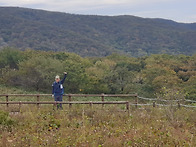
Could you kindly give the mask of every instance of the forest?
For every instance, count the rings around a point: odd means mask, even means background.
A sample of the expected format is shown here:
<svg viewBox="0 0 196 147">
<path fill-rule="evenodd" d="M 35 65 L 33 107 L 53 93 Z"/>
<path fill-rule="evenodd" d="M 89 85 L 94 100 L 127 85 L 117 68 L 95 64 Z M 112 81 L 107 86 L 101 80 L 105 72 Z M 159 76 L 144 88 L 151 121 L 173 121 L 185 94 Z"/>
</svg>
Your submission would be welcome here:
<svg viewBox="0 0 196 147">
<path fill-rule="evenodd" d="M 147 56 L 153 54 L 167 54 L 176 55 L 180 54 L 189 55 L 195 54 L 196 42 L 196 23 L 179 23 L 171 20 L 143 18 L 129 15 L 113 16 L 80 15 L 56 12 L 45 11 L 41 10 L 15 7 L 0 7 L 0 48 L 8 46 L 17 48 L 23 50 L 30 48 L 36 50 L 51 51 L 72 52 L 84 57 L 102 57 L 110 55 L 115 52 L 135 57 Z"/>
<path fill-rule="evenodd" d="M 0 51 L 0 85 L 8 87 L 17 87 L 18 89 L 22 89 L 28 92 L 36 91 L 38 93 L 51 93 L 52 85 L 54 78 L 57 74 L 63 77 L 64 70 L 68 73 L 66 81 L 64 85 L 65 87 L 65 93 L 71 93 L 96 94 L 100 93 L 121 94 L 127 94 L 136 93 L 141 96 L 155 98 L 159 97 L 165 99 L 169 98 L 176 99 L 183 99 L 181 98 L 196 100 L 196 55 L 189 56 L 183 55 L 178 55 L 156 54 L 150 56 L 138 57 L 138 58 L 112 53 L 114 54 L 104 57 L 82 57 L 74 53 L 46 51 L 39 51 L 27 49 L 28 50 L 23 51 L 16 49 L 6 47 Z"/>
</svg>

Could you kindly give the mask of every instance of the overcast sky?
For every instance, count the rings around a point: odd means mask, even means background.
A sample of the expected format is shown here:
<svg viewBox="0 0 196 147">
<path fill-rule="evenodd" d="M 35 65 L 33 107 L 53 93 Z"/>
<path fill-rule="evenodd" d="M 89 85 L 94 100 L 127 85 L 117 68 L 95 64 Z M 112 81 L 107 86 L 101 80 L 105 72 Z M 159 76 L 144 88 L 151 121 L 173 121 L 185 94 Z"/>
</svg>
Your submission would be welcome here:
<svg viewBox="0 0 196 147">
<path fill-rule="evenodd" d="M 184 22 L 189 23 L 196 22 L 196 0 L 0 0 L 0 6 L 15 6 L 31 8 L 37 9 L 41 9 L 53 11 L 57 11 L 75 14 L 81 14 L 102 15 L 132 15 L 149 18 L 159 18 L 170 19 L 179 22 Z"/>
</svg>

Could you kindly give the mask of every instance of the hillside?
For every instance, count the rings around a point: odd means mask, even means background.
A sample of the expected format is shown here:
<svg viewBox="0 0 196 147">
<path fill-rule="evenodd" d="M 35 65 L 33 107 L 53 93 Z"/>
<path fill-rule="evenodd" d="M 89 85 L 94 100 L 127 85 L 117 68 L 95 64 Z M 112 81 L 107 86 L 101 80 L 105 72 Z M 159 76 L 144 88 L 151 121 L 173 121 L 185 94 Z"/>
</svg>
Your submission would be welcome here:
<svg viewBox="0 0 196 147">
<path fill-rule="evenodd" d="M 55 51 L 62 51 L 73 52 L 83 56 L 105 56 L 115 52 L 126 54 L 133 56 L 139 56 L 164 53 L 171 54 L 182 54 L 191 55 L 196 53 L 196 23 L 190 24 L 184 24 L 162 19 L 148 19 L 132 16 L 103 16 L 81 15 L 77 15 L 64 13 L 30 9 L 14 7 L 0 7 L 0 47 L 11 46 L 22 49 L 31 48 L 36 50 Z"/>
</svg>

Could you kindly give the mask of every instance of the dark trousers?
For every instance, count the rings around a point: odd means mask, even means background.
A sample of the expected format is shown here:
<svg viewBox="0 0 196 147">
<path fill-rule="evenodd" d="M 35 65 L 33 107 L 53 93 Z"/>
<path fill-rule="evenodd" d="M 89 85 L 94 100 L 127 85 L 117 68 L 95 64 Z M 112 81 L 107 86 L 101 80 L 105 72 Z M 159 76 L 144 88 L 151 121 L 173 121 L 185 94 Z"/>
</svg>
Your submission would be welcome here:
<svg viewBox="0 0 196 147">
<path fill-rule="evenodd" d="M 58 96 L 54 96 L 54 100 L 57 101 L 62 102 L 62 100 L 63 96 L 61 95 L 56 95 Z M 57 104 L 57 109 L 63 109 L 62 106 L 62 104 Z"/>
</svg>

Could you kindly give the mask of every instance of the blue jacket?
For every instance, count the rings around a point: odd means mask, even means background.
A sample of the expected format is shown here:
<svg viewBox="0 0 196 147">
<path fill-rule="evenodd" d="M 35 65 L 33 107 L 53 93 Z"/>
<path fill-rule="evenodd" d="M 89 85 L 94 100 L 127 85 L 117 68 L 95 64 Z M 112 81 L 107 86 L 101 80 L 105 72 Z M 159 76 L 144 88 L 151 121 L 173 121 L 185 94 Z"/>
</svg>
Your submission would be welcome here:
<svg viewBox="0 0 196 147">
<path fill-rule="evenodd" d="M 52 85 L 52 94 L 55 96 L 63 95 L 64 93 L 64 91 L 63 84 L 65 80 L 67 75 L 65 74 L 63 79 L 57 83 L 56 80 Z"/>
</svg>

